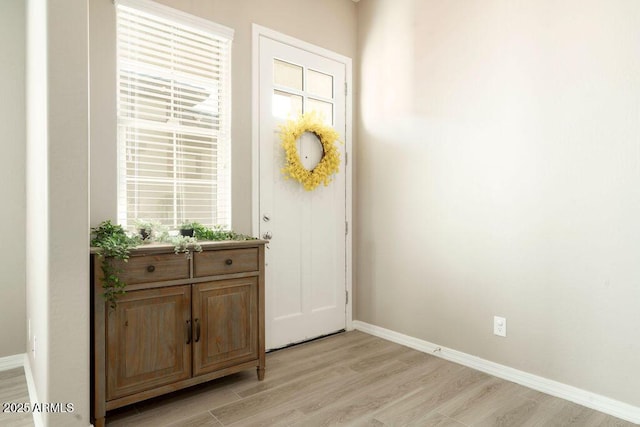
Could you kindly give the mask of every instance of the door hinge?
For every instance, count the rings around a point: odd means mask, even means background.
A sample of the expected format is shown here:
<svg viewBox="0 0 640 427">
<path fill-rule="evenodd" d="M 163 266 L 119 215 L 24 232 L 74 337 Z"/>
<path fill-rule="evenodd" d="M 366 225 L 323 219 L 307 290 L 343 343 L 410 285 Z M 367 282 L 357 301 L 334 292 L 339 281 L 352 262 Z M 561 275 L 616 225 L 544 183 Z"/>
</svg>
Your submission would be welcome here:
<svg viewBox="0 0 640 427">
<path fill-rule="evenodd" d="M 347 305 L 349 301 L 349 292 L 347 291 L 345 291 L 345 305 Z"/>
<path fill-rule="evenodd" d="M 348 95 L 348 85 L 346 81 L 345 84 L 345 95 Z"/>
<path fill-rule="evenodd" d="M 346 220 L 345 222 L 345 235 L 347 235 L 349 231 L 349 224 Z"/>
<path fill-rule="evenodd" d="M 348 152 L 345 152 L 345 167 L 348 163 Z"/>
</svg>

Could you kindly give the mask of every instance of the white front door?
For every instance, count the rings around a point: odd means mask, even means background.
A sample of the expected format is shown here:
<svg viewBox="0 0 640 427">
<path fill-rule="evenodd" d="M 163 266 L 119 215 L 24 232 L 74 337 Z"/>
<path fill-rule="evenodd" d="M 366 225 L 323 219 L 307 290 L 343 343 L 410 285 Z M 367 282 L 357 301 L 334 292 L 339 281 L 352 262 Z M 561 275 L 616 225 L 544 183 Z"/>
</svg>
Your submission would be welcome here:
<svg viewBox="0 0 640 427">
<path fill-rule="evenodd" d="M 327 187 L 321 186 L 312 191 L 305 191 L 301 183 L 283 176 L 282 169 L 285 164 L 285 154 L 279 139 L 278 126 L 289 118 L 296 119 L 301 113 L 315 110 L 323 117 L 326 124 L 334 127 L 345 142 L 345 64 L 307 50 L 260 35 L 257 40 L 259 52 L 258 89 L 259 106 L 258 111 L 258 163 L 259 171 L 257 220 L 259 236 L 271 239 L 266 254 L 266 348 L 273 349 L 345 329 L 346 325 L 346 201 L 345 144 L 338 143 L 341 160 L 340 170 Z M 307 169 L 312 170 L 322 157 L 322 147 L 314 134 L 303 134 L 298 143 L 301 160 Z"/>
</svg>

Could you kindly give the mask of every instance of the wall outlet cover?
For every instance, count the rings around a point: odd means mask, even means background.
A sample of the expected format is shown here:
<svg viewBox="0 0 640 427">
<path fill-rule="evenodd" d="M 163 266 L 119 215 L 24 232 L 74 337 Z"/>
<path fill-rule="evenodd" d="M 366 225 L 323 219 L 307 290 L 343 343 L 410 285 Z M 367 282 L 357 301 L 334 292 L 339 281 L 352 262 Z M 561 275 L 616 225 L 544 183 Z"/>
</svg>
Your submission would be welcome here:
<svg viewBox="0 0 640 427">
<path fill-rule="evenodd" d="M 498 316 L 494 316 L 494 335 L 505 337 L 506 337 L 506 318 Z"/>
</svg>

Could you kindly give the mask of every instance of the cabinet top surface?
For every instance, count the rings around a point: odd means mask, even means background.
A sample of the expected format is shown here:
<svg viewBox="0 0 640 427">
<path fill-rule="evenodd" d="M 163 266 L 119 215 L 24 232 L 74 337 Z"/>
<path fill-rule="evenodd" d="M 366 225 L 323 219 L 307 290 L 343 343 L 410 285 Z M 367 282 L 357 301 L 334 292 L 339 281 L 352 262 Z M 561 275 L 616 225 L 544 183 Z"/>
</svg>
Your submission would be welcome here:
<svg viewBox="0 0 640 427">
<path fill-rule="evenodd" d="M 211 250 L 256 247 L 264 245 L 269 242 L 264 240 L 256 239 L 257 240 L 219 241 L 198 241 L 203 251 Z M 173 245 L 165 243 L 150 243 L 148 244 L 144 244 L 132 249 L 131 249 L 130 255 L 141 255 L 161 253 L 173 253 L 174 249 Z M 101 249 L 96 247 L 90 247 L 90 254 L 99 254 Z"/>
</svg>

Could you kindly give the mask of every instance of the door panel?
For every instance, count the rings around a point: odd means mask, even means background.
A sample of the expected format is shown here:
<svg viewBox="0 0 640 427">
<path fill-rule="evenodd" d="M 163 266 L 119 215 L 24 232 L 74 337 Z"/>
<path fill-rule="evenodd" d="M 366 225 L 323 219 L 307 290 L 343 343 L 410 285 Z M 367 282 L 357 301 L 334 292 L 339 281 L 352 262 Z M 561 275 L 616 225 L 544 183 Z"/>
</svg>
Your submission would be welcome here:
<svg viewBox="0 0 640 427">
<path fill-rule="evenodd" d="M 338 131 L 343 142 L 345 137 L 345 64 L 305 50 L 261 36 L 259 40 L 259 170 L 259 192 L 260 236 L 272 235 L 266 255 L 266 342 L 268 350 L 345 329 L 346 251 L 345 230 L 346 204 L 345 145 L 337 142 L 341 159 L 340 170 L 328 186 L 321 186 L 310 192 L 306 191 L 299 182 L 284 177 L 285 154 L 280 142 L 278 128 L 287 118 L 296 119 L 301 112 L 317 111 L 323 118 L 324 122 Z M 303 165 L 311 171 L 322 155 L 322 148 L 315 135 L 305 134 L 298 140 L 298 148 Z"/>
<path fill-rule="evenodd" d="M 193 370 L 194 376 L 213 371 L 245 361 L 258 359 L 257 320 L 257 291 L 258 285 L 256 276 L 247 278 L 202 283 L 193 286 L 193 305 L 192 309 L 194 326 L 194 361 Z"/>
<path fill-rule="evenodd" d="M 107 400 L 110 400 L 191 377 L 191 345 L 187 343 L 190 324 L 190 286 L 177 286 L 168 288 L 132 291 L 119 298 L 115 311 L 107 310 L 107 353 L 108 367 Z"/>
</svg>

